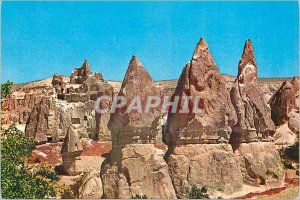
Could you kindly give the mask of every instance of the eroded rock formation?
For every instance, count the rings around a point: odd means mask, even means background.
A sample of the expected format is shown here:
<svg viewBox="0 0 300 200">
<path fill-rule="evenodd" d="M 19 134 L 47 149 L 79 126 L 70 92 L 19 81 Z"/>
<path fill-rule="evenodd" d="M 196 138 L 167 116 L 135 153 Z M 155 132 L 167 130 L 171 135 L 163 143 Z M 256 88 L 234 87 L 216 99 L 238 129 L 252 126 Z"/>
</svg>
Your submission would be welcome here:
<svg viewBox="0 0 300 200">
<path fill-rule="evenodd" d="M 203 38 L 201 38 L 194 51 L 193 59 L 184 67 L 176 88 L 173 98 L 176 96 L 180 96 L 180 102 L 183 101 L 183 96 L 200 97 L 200 101 L 198 107 L 202 108 L 205 112 L 201 113 L 169 113 L 167 122 L 165 140 L 168 145 L 172 145 L 181 141 L 184 142 L 185 138 L 192 137 L 196 138 L 192 141 L 196 143 L 218 143 L 218 141 L 228 141 L 230 135 L 231 129 L 230 127 L 234 125 L 237 119 L 232 105 L 230 102 L 229 96 L 226 91 L 225 82 L 216 65 L 206 43 Z M 189 107 L 192 111 L 193 104 Z"/>
<path fill-rule="evenodd" d="M 204 112 L 198 113 L 187 113 L 183 114 L 178 112 L 174 113 L 169 112 L 164 136 L 164 140 L 168 145 L 168 151 L 165 158 L 168 164 L 170 173 L 177 196 L 181 198 L 185 198 L 188 191 L 192 186 L 201 187 L 208 186 L 208 192 L 212 194 L 217 191 L 226 194 L 230 194 L 241 189 L 242 185 L 242 178 L 237 160 L 228 141 L 231 133 L 231 128 L 236 122 L 236 114 L 227 92 L 225 82 L 216 65 L 205 41 L 201 38 L 195 49 L 192 59 L 184 68 L 179 80 L 173 98 L 180 95 L 180 102 L 184 96 L 200 97 L 200 102 L 198 106 L 204 110 Z"/>
<path fill-rule="evenodd" d="M 209 195 L 229 195 L 243 189 L 243 185 L 281 187 L 284 175 L 279 155 L 276 149 L 279 145 L 290 145 L 296 143 L 299 129 L 299 78 L 295 77 L 291 82 L 270 84 L 268 79 L 258 83 L 258 72 L 251 42 L 247 39 L 239 65 L 237 78 L 226 75 L 221 75 L 208 48 L 207 44 L 202 37 L 194 50 L 193 58 L 185 65 L 175 90 L 173 81 L 154 82 L 137 57 L 133 56 L 118 94 L 131 101 L 137 96 L 142 100 L 142 108 L 148 96 L 172 96 L 173 101 L 177 95 L 181 104 L 186 96 L 191 96 L 193 101 L 196 97 L 200 97 L 199 107 L 204 112 L 194 113 L 169 112 L 162 139 L 169 146 L 166 154 L 152 145 L 160 138 L 161 126 L 160 120 L 167 119 L 156 108 L 147 113 L 140 113 L 136 111 L 125 113 L 129 103 L 121 109 L 117 109 L 112 115 L 108 113 L 101 114 L 95 112 L 95 101 L 102 95 L 113 96 L 114 90 L 111 84 L 104 80 L 101 73 L 97 73 L 93 76 L 89 65 L 86 60 L 81 68 L 77 68 L 72 72 L 71 79 L 55 74 L 52 81 L 48 81 L 51 86 L 39 86 L 14 92 L 10 97 L 1 100 L 2 110 L 1 123 L 27 123 L 25 134 L 38 142 L 45 142 L 51 135 L 55 141 L 64 138 L 64 143 L 61 151 L 64 171 L 69 175 L 76 175 L 82 172 L 81 151 L 80 138 L 108 139 L 111 131 L 113 149 L 107 156 L 101 167 L 101 180 L 96 169 L 85 174 L 79 193 L 80 198 L 131 198 L 137 195 L 145 195 L 151 198 L 186 198 L 189 190 L 192 186 L 200 187 L 207 186 Z M 100 108 L 111 108 L 111 101 L 100 101 Z M 276 130 L 271 118 L 272 107 L 272 118 L 278 126 Z M 194 104 L 189 104 L 189 109 L 193 108 Z M 270 101 L 270 107 L 266 104 Z"/>
<path fill-rule="evenodd" d="M 174 198 L 176 197 L 168 171 L 168 167 L 163 158 L 163 156 L 158 154 L 158 150 L 153 146 L 157 132 L 158 115 L 156 116 L 155 111 L 148 113 L 139 113 L 135 111 L 124 114 L 124 110 L 118 110 L 112 114 L 109 122 L 109 126 L 112 136 L 113 148 L 109 156 L 103 163 L 101 169 L 101 176 L 103 184 L 104 194 L 104 198 L 131 198 L 137 195 L 146 195 L 150 198 Z M 118 96 L 123 96 L 131 100 L 136 96 L 138 96 L 144 99 L 148 96 L 156 96 L 158 92 L 150 76 L 136 56 L 133 56 L 131 60 Z"/>
<path fill-rule="evenodd" d="M 271 98 L 269 102 L 271 109 L 271 113 L 272 119 L 277 127 L 275 135 L 275 144 L 278 145 L 287 146 L 295 144 L 297 141 L 297 139 L 299 128 L 299 81 L 298 77 L 294 77 L 292 81 L 284 81 L 280 88 L 279 88 Z"/>
<path fill-rule="evenodd" d="M 94 76 L 92 75 L 91 69 L 86 59 L 81 68 L 77 68 L 73 71 L 70 82 L 61 82 L 60 76 L 56 75 L 53 78 L 52 83 L 56 90 L 57 100 L 56 98 L 53 104 L 53 118 L 57 121 L 54 121 L 53 126 L 57 133 L 56 135 L 63 136 L 70 124 L 72 124 L 77 127 L 78 133 L 80 138 L 87 137 L 89 132 L 91 138 L 98 140 L 100 134 L 102 138 L 110 139 L 110 130 L 106 127 L 110 117 L 110 113 L 102 113 L 104 114 L 95 113 L 95 105 L 97 98 L 104 95 L 109 96 L 113 96 L 113 89 L 111 85 L 104 80 L 102 74 L 96 72 Z"/>
<path fill-rule="evenodd" d="M 235 155 L 236 155 L 239 161 L 241 170 L 245 183 L 254 186 L 258 186 L 281 187 L 283 184 L 284 172 L 282 163 L 279 154 L 276 149 L 275 144 L 270 142 L 253 142 L 249 143 L 244 143 L 240 144 L 239 148 L 235 151 Z"/>
<path fill-rule="evenodd" d="M 176 193 L 179 198 L 185 198 L 192 186 L 195 186 L 199 188 L 206 187 L 208 188 L 208 192 L 211 196 L 216 193 L 223 194 L 232 194 L 237 191 L 241 190 L 243 179 L 241 173 L 240 167 L 230 145 L 225 143 L 223 144 L 196 144 L 182 145 L 175 147 L 171 154 L 166 157 L 169 168 L 169 171 Z"/>
<path fill-rule="evenodd" d="M 83 64 L 80 68 L 75 68 L 75 69 L 72 73 L 70 78 L 70 82 L 72 83 L 81 84 L 86 80 L 92 75 L 91 69 L 87 60 L 85 60 Z"/>
<path fill-rule="evenodd" d="M 288 116 L 291 111 L 295 106 L 295 94 L 293 85 L 289 82 L 285 81 L 280 88 L 274 95 L 271 99 L 270 101 L 271 111 L 271 115 L 273 120 L 276 125 L 280 125 L 285 123 L 289 118 L 289 116 Z"/>
<path fill-rule="evenodd" d="M 83 148 L 80 142 L 78 135 L 74 129 L 76 128 L 71 125 L 68 130 L 64 139 L 64 140 L 61 151 L 62 157 L 62 164 L 64 171 L 67 175 L 72 175 L 72 176 L 80 174 L 83 170 L 81 157 L 80 156 L 83 150 Z"/>
<path fill-rule="evenodd" d="M 238 142 L 245 142 L 258 141 L 262 138 L 270 134 L 274 134 L 275 130 L 275 126 L 270 116 L 270 110 L 267 106 L 264 101 L 263 96 L 259 90 L 257 74 L 257 68 L 252 45 L 251 41 L 247 40 L 245 44 L 243 54 L 239 64 L 239 68 L 236 83 L 233 87 L 230 92 L 231 100 L 235 108 L 237 115 L 238 120 L 237 124 L 233 126 L 233 130 L 234 134 L 232 138 Z"/>
<path fill-rule="evenodd" d="M 107 126 L 108 121 L 110 117 L 109 113 L 102 114 L 101 116 L 96 116 L 95 109 L 95 103 L 98 97 L 103 95 L 112 96 L 113 92 L 113 89 L 111 85 L 105 81 L 100 73 L 95 73 L 95 76 L 88 75 L 86 80 L 83 79 L 82 84 L 74 84 L 70 83 L 68 78 L 55 74 L 51 80 L 51 84 L 53 87 L 53 94 L 47 93 L 40 96 L 38 95 L 25 94 L 24 97 L 20 103 L 25 106 L 30 107 L 27 109 L 20 109 L 20 106 L 16 106 L 15 101 L 7 101 L 2 101 L 3 106 L 6 102 L 10 102 L 7 107 L 7 109 L 16 109 L 17 113 L 11 113 L 5 117 L 1 117 L 3 122 L 12 121 L 14 122 L 27 120 L 27 112 L 31 112 L 31 108 L 41 100 L 41 98 L 46 97 L 47 101 L 48 110 L 46 114 L 47 121 L 38 121 L 39 126 L 45 127 L 44 135 L 48 134 L 51 141 L 57 141 L 63 139 L 70 125 L 73 125 L 75 130 L 80 138 L 88 138 L 86 137 L 98 138 L 99 134 L 108 139 L 110 138 L 110 132 Z M 90 74 L 90 68 L 86 60 L 81 70 L 80 74 Z M 32 132 L 34 128 L 32 128 L 27 130 L 27 135 L 35 135 L 35 132 Z M 12 104 L 13 108 L 9 105 Z"/>
<path fill-rule="evenodd" d="M 108 125 L 109 129 L 113 132 L 112 137 L 113 144 L 118 144 L 118 140 L 130 144 L 137 138 L 137 140 L 144 140 L 141 142 L 145 143 L 147 139 L 151 142 L 154 139 L 158 132 L 158 120 L 161 114 L 157 109 L 151 112 L 147 113 L 144 112 L 140 113 L 136 110 L 133 110 L 129 113 L 124 113 L 129 106 L 129 101 L 131 102 L 135 100 L 136 97 L 140 99 L 144 106 L 148 96 L 159 96 L 159 93 L 152 80 L 150 76 L 136 56 L 133 56 L 130 62 L 124 79 L 120 90 L 118 96 L 122 96 L 126 98 L 128 102 L 122 109 L 118 109 L 112 114 Z M 140 131 L 142 135 L 138 135 Z"/>
<path fill-rule="evenodd" d="M 7 126 L 11 124 L 23 124 L 25 125 L 27 121 L 31 111 L 35 105 L 39 103 L 43 98 L 48 98 L 48 95 L 50 95 L 52 91 L 52 87 L 46 86 L 26 87 L 26 83 L 25 86 L 21 88 L 18 88 L 13 91 L 12 90 L 12 94 L 6 97 L 1 99 L 1 123 L 2 127 Z"/>
<path fill-rule="evenodd" d="M 236 111 L 238 118 L 237 124 L 233 127 L 233 131 L 230 142 L 233 146 L 234 152 L 238 159 L 243 177 L 245 183 L 255 186 L 264 185 L 271 186 L 279 186 L 282 184 L 284 175 L 283 168 L 279 155 L 272 140 L 275 132 L 275 125 L 271 119 L 270 110 L 265 103 L 257 82 L 257 68 L 251 41 L 247 40 L 245 44 L 243 54 L 239 64 L 239 68 L 236 83 L 230 91 L 231 99 Z"/>
<path fill-rule="evenodd" d="M 40 143 L 41 142 L 47 142 L 48 124 L 49 106 L 46 99 L 42 99 L 39 103 L 35 105 L 31 113 L 26 124 L 25 130 L 25 134 L 26 136 L 31 138 L 36 142 Z"/>
<path fill-rule="evenodd" d="M 82 199 L 101 199 L 103 195 L 103 191 L 102 184 L 99 171 L 93 168 L 86 172 L 82 178 L 81 183 L 79 189 L 79 198 Z"/>
</svg>

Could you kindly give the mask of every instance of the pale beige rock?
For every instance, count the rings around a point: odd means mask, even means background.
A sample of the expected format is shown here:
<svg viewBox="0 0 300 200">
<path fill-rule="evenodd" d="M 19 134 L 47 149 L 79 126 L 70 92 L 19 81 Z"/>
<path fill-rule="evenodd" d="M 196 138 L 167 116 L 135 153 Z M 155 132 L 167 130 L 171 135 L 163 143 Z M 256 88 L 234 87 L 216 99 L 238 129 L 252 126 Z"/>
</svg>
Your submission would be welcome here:
<svg viewBox="0 0 300 200">
<path fill-rule="evenodd" d="M 200 188 L 206 186 L 209 194 L 219 193 L 224 194 L 231 194 L 242 189 L 243 180 L 238 162 L 229 144 L 191 144 L 189 145 L 176 146 L 172 153 L 167 159 L 170 173 L 176 193 L 181 198 L 186 198 L 187 191 L 193 186 L 196 186 Z"/>
<path fill-rule="evenodd" d="M 288 123 L 286 123 L 282 125 L 278 126 L 274 135 L 274 142 L 276 145 L 285 146 L 289 146 L 294 144 L 298 141 L 297 136 L 293 131 L 289 128 Z"/>
<path fill-rule="evenodd" d="M 79 198 L 82 199 L 101 199 L 103 195 L 103 191 L 102 184 L 99 171 L 96 171 L 98 170 L 92 168 L 92 169 L 86 172 L 83 177 L 79 188 Z"/>
<path fill-rule="evenodd" d="M 124 110 L 119 109 L 111 115 L 108 126 L 111 131 L 112 137 L 112 143 L 113 147 L 111 152 L 102 165 L 101 174 L 103 185 L 105 198 L 131 198 L 137 195 L 146 195 L 150 198 L 159 198 L 163 199 L 172 198 L 177 198 L 172 185 L 172 181 L 168 173 L 168 167 L 162 156 L 158 155 L 157 150 L 153 145 L 158 133 L 158 120 L 160 116 L 158 111 L 154 109 L 153 112 L 146 113 L 144 112 L 141 113 L 134 111 L 124 114 Z M 137 96 L 144 100 L 149 96 L 155 96 L 160 95 L 150 76 L 136 56 L 133 56 L 131 60 L 118 96 L 123 96 L 130 100 Z"/>
<path fill-rule="evenodd" d="M 294 109 L 289 113 L 289 117 L 288 126 L 294 133 L 298 134 L 299 132 L 299 125 L 300 119 L 299 110 Z"/>
<path fill-rule="evenodd" d="M 266 185 L 272 187 L 279 187 L 283 185 L 284 173 L 283 166 L 281 162 L 281 159 L 278 152 L 275 147 L 275 143 L 263 142 L 254 142 L 252 143 L 244 143 L 240 144 L 239 148 L 235 151 L 235 155 L 236 155 L 239 161 L 244 181 L 247 184 L 255 186 Z"/>
<path fill-rule="evenodd" d="M 128 198 L 134 197 L 137 195 L 146 195 L 150 198 L 171 199 L 177 198 L 168 172 L 168 166 L 162 156 L 158 155 L 157 150 L 152 144 L 130 144 L 120 149 L 113 149 L 111 157 L 112 163 L 107 163 L 103 165 L 101 171 L 104 190 L 104 196 L 107 198 Z M 114 185 L 123 186 L 114 189 Z M 116 165 L 111 164 L 115 161 Z"/>
<path fill-rule="evenodd" d="M 70 126 L 64 140 L 61 151 L 62 157 L 62 165 L 64 170 L 66 174 L 71 175 L 76 175 L 80 174 L 83 170 L 82 161 L 80 156 L 83 150 L 83 148 L 80 142 L 77 132 L 75 131 L 73 126 Z"/>
</svg>

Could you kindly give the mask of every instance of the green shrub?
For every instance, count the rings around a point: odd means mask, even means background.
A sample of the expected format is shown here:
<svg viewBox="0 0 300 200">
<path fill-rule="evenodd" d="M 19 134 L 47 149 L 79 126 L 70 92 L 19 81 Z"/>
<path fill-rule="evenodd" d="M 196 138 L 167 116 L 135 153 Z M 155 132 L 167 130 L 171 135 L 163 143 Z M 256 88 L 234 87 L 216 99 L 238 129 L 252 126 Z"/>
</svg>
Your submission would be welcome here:
<svg viewBox="0 0 300 200">
<path fill-rule="evenodd" d="M 69 185 L 63 185 L 60 189 L 61 200 L 62 199 L 76 199 L 77 197 L 73 187 Z"/>
<path fill-rule="evenodd" d="M 295 161 L 299 163 L 299 142 L 297 142 L 297 143 L 291 146 L 286 148 L 284 151 L 285 158 L 290 160 Z"/>
<path fill-rule="evenodd" d="M 13 124 L 6 130 L 4 135 L 1 140 L 1 185 L 2 197 L 6 199 L 21 199 L 36 198 L 40 199 L 52 197 L 56 195 L 56 185 L 58 178 L 53 169 L 50 165 L 44 164 L 41 166 L 30 168 L 29 163 L 29 158 L 33 149 L 36 147 L 33 140 L 24 136 L 22 132 L 17 129 Z"/>
<path fill-rule="evenodd" d="M 195 186 L 191 186 L 193 187 L 189 190 L 187 191 L 189 191 L 187 197 L 189 199 L 209 199 L 209 195 L 207 193 L 207 189 L 208 188 L 204 187 L 199 188 Z"/>
<path fill-rule="evenodd" d="M 1 98 L 4 98 L 10 94 L 11 94 L 11 88 L 13 84 L 14 83 L 8 80 L 6 83 L 1 84 Z"/>
</svg>

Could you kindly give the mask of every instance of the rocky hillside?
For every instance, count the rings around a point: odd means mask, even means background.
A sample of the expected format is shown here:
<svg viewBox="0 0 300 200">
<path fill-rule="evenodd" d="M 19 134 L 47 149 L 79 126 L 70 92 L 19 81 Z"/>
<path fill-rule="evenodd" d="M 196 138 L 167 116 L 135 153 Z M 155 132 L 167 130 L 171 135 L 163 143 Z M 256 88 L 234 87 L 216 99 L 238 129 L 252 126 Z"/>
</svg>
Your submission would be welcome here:
<svg viewBox="0 0 300 200">
<path fill-rule="evenodd" d="M 150 198 L 188 198 L 193 188 L 202 188 L 206 197 L 217 198 L 227 198 L 240 197 L 251 192 L 266 191 L 284 187 L 286 177 L 279 151 L 295 144 L 299 138 L 299 78 L 258 78 L 258 69 L 251 40 L 246 40 L 238 67 L 238 72 L 236 76 L 222 75 L 205 41 L 202 37 L 196 46 L 191 60 L 185 65 L 178 80 L 154 81 L 140 60 L 134 55 L 130 61 L 123 81 L 107 81 L 98 71 L 93 74 L 87 59 L 70 73 L 70 77 L 54 74 L 52 78 L 21 84 L 14 85 L 11 95 L 1 100 L 1 128 L 4 129 L 11 124 L 17 124 L 19 129 L 23 130 L 26 136 L 33 139 L 39 146 L 50 148 L 49 143 L 60 144 L 55 147 L 56 154 L 61 154 L 55 161 L 57 172 L 65 177 L 76 177 L 86 169 L 77 196 L 83 198 L 129 198 L 146 196 Z M 181 103 L 186 95 L 194 99 L 201 97 L 197 105 L 205 112 L 181 112 L 177 109 L 163 113 L 155 108 L 148 113 L 135 111 L 126 113 L 122 108 L 112 113 L 103 113 L 95 112 L 96 107 L 103 109 L 112 107 L 113 100 L 104 99 L 98 103 L 97 99 L 102 96 L 113 96 L 131 99 L 138 95 L 143 101 L 150 96 L 178 98 Z M 85 146 L 98 146 L 100 142 L 110 144 L 101 160 L 101 167 L 84 161 L 87 152 L 92 153 Z M 37 152 L 46 159 L 48 155 L 43 152 Z M 124 110 L 131 106 L 125 104 Z M 192 101 L 187 107 L 194 106 Z M 61 148 L 60 153 L 56 149 Z"/>
</svg>

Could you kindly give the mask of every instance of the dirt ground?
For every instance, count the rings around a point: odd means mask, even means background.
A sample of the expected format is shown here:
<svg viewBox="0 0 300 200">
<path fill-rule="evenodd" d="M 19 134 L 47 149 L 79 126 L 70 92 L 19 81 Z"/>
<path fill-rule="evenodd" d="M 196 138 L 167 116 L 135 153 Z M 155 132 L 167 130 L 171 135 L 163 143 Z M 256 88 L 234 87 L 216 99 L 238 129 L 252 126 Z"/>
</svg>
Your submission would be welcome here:
<svg viewBox="0 0 300 200">
<path fill-rule="evenodd" d="M 241 199 L 239 198 L 245 199 L 243 198 L 260 199 L 286 199 L 284 200 L 291 199 L 295 199 L 299 198 L 299 177 L 296 173 L 296 170 L 294 169 L 287 169 L 285 174 L 285 178 L 284 182 L 285 182 L 284 186 L 280 188 L 271 189 L 263 192 L 257 193 L 250 193 L 244 196 L 238 198 Z"/>
</svg>

